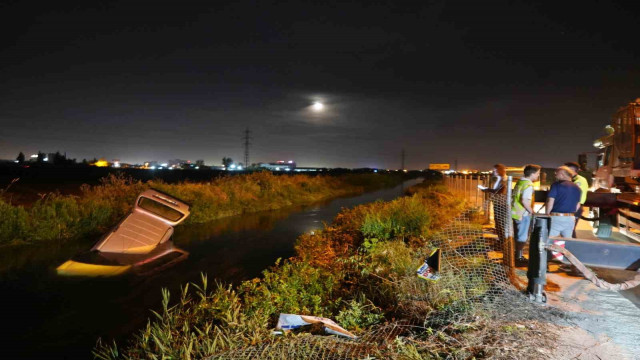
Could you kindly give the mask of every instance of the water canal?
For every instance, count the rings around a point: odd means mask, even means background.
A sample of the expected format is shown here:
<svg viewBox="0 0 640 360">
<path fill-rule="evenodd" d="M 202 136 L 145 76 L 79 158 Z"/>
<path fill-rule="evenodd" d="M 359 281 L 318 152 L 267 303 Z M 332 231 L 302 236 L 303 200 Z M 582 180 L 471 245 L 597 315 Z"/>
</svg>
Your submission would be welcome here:
<svg viewBox="0 0 640 360">
<path fill-rule="evenodd" d="M 390 200 L 401 195 L 405 188 L 422 181 L 415 179 L 396 187 L 346 198 L 340 198 L 311 205 L 225 218 L 208 223 L 176 227 L 173 240 L 176 246 L 191 253 L 187 260 L 159 273 L 144 277 L 130 275 L 117 278 L 73 278 L 56 276 L 55 268 L 77 253 L 90 247 L 86 241 L 62 245 L 50 244 L 19 249 L 8 248 L 0 254 L 0 289 L 1 303 L 0 312 L 4 330 L 1 343 L 4 354 L 11 354 L 10 358 L 89 358 L 97 337 L 110 342 L 115 338 L 120 346 L 132 333 L 144 326 L 151 315 L 149 309 L 160 309 L 161 288 L 168 288 L 176 299 L 180 286 L 188 282 L 200 282 L 200 272 L 208 273 L 210 285 L 215 280 L 226 282 L 235 282 L 261 275 L 261 271 L 274 264 L 275 260 L 292 256 L 295 239 L 301 234 L 321 228 L 324 222 L 330 222 L 341 209 L 378 200 Z"/>
</svg>

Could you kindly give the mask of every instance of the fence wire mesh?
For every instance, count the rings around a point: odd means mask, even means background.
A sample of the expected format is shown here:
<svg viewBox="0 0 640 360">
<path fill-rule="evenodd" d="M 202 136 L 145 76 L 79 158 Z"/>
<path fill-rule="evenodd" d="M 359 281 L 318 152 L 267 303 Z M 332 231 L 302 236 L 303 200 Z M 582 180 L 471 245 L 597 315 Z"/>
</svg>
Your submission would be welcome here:
<svg viewBox="0 0 640 360">
<path fill-rule="evenodd" d="M 504 260 L 505 269 L 509 274 L 513 273 L 514 265 L 513 223 L 511 217 L 511 178 L 507 182 L 506 187 L 503 192 L 497 193 L 481 190 L 480 187 L 487 189 L 491 189 L 491 177 L 487 175 L 476 174 L 470 175 L 457 174 L 444 177 L 444 183 L 450 191 L 466 200 L 471 209 L 480 213 L 476 219 L 484 224 L 485 229 L 490 229 L 497 237 L 498 242 L 495 244 L 494 248 L 501 252 Z"/>
<path fill-rule="evenodd" d="M 429 247 L 441 249 L 440 272 L 441 278 L 437 281 L 427 281 L 420 279 L 413 273 L 395 281 L 393 288 L 398 294 L 398 308 L 403 321 L 392 321 L 361 334 L 355 341 L 328 336 L 321 336 L 308 334 L 295 336 L 275 337 L 257 345 L 229 350 L 211 357 L 211 359 L 371 359 L 418 358 L 406 352 L 426 350 L 428 354 L 440 356 L 426 336 L 433 328 L 446 328 L 452 324 L 469 322 L 474 313 L 468 310 L 481 308 L 501 319 L 511 313 L 523 315 L 526 311 L 515 298 L 520 296 L 517 290 L 523 285 L 518 283 L 514 270 L 514 254 L 509 194 L 497 194 L 480 191 L 478 185 L 489 187 L 490 177 L 466 175 L 445 177 L 444 183 L 450 191 L 467 200 L 468 210 L 456 217 L 441 231 L 429 240 Z M 481 336 L 470 340 L 469 348 L 485 346 L 490 342 Z M 465 358 L 466 354 L 446 355 L 442 358 Z M 449 304 L 448 311 L 440 311 L 442 304 Z M 457 341 L 453 338 L 445 341 Z"/>
</svg>

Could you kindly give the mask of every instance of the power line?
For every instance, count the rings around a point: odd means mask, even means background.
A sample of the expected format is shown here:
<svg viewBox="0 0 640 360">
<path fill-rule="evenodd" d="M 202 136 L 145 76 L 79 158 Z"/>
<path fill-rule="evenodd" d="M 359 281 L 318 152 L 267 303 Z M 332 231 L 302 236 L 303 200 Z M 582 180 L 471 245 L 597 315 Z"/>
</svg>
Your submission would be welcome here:
<svg viewBox="0 0 640 360">
<path fill-rule="evenodd" d="M 248 127 L 247 127 L 244 133 L 243 142 L 244 140 L 244 164 L 245 168 L 250 166 L 249 159 L 249 150 L 251 135 L 250 137 L 251 132 Z"/>
</svg>

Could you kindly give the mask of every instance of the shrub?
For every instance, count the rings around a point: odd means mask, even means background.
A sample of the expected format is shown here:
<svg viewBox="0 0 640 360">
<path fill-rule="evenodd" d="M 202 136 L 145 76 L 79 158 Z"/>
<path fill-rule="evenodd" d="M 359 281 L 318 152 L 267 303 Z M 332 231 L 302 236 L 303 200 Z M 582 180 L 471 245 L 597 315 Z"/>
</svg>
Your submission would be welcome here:
<svg viewBox="0 0 640 360">
<path fill-rule="evenodd" d="M 20 241 L 24 241 L 27 235 L 28 223 L 27 225 L 28 214 L 22 206 L 12 206 L 0 199 L 0 217 L 3 221 L 0 221 L 0 244 Z"/>
<path fill-rule="evenodd" d="M 206 276 L 201 287 L 197 287 L 195 300 L 184 288 L 181 299 L 173 306 L 169 306 L 168 292 L 164 292 L 163 309 L 122 353 L 116 346 L 97 345 L 95 355 L 101 359 L 122 358 L 201 358 L 226 350 L 256 346 L 263 358 L 280 358 L 293 347 L 301 354 L 318 354 L 316 346 L 325 346 L 330 355 L 338 342 L 313 343 L 287 336 L 276 341 L 270 337 L 268 328 L 274 326 L 278 313 L 294 313 L 335 318 L 344 328 L 365 333 L 358 345 L 378 358 L 477 358 L 490 356 L 491 345 L 511 328 L 502 327 L 502 332 L 487 341 L 479 332 L 488 329 L 477 310 L 465 299 L 481 296 L 488 290 L 485 272 L 477 271 L 492 265 L 482 256 L 469 256 L 460 260 L 466 263 L 464 270 L 443 272 L 438 282 L 425 281 L 416 277 L 415 272 L 433 245 L 425 239 L 454 218 L 451 208 L 460 209 L 465 203 L 440 188 L 421 186 L 411 190 L 411 196 L 385 203 L 377 202 L 342 211 L 332 223 L 316 234 L 304 234 L 298 239 L 295 256 L 263 272 L 263 277 L 243 282 L 236 288 L 220 285 L 211 293 L 206 292 Z M 374 335 L 385 318 L 408 325 L 404 330 L 394 327 L 393 334 L 404 333 L 377 339 Z M 259 177 L 260 191 L 276 191 L 282 188 L 268 185 L 282 180 L 266 177 Z M 471 241 L 477 230 L 473 225 L 462 234 Z M 285 345 L 260 348 L 261 344 L 279 342 Z M 314 180 L 306 180 L 298 183 L 301 188 L 307 188 Z M 423 241 L 405 241 L 407 237 Z"/>
<path fill-rule="evenodd" d="M 365 295 L 361 294 L 360 296 L 345 303 L 346 306 L 336 315 L 336 319 L 339 324 L 346 329 L 356 331 L 368 328 L 381 322 L 384 318 L 381 311 L 374 303 L 367 299 Z"/>
<path fill-rule="evenodd" d="M 228 216 L 257 211 L 276 209 L 297 204 L 305 204 L 328 198 L 351 194 L 356 194 L 368 189 L 394 184 L 402 180 L 398 177 L 373 174 L 337 176 L 318 176 L 312 177 L 305 175 L 277 176 L 267 172 L 258 172 L 253 174 L 224 177 L 208 183 L 198 183 L 184 182 L 176 184 L 170 184 L 154 180 L 146 183 L 119 175 L 110 175 L 102 179 L 99 185 L 91 187 L 84 184 L 81 189 L 82 193 L 80 197 L 49 194 L 27 209 L 1 201 L 0 206 L 0 214 L 3 220 L 0 224 L 0 244 L 14 242 L 42 242 L 56 240 L 61 241 L 83 237 L 104 231 L 112 226 L 130 210 L 137 196 L 146 189 L 153 188 L 159 190 L 191 204 L 191 214 L 186 223 L 202 223 Z M 5 195 L 4 189 L 0 194 Z"/>
<path fill-rule="evenodd" d="M 379 203 L 367 209 L 363 223 L 361 227 L 361 231 L 365 237 L 369 237 L 387 240 L 394 238 L 404 238 L 410 236 L 422 236 L 430 224 L 430 210 L 424 206 L 420 198 L 415 196 L 396 199 L 388 203 Z"/>
<path fill-rule="evenodd" d="M 274 320 L 279 313 L 310 314 L 318 316 L 329 316 L 336 307 L 341 299 L 336 299 L 332 296 L 340 284 L 340 274 L 334 274 L 323 269 L 313 267 L 306 263 L 295 261 L 285 261 L 282 265 L 263 272 L 263 279 L 256 279 L 244 282 L 240 288 L 241 293 L 244 297 L 244 303 L 249 314 L 262 312 L 268 314 Z"/>
</svg>

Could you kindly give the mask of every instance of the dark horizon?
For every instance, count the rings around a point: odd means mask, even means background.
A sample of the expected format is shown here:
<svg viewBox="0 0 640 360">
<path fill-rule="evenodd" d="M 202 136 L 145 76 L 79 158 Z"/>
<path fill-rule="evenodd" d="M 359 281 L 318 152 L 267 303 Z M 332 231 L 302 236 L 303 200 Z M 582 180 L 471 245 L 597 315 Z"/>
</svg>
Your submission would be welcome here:
<svg viewBox="0 0 640 360">
<path fill-rule="evenodd" d="M 225 155 L 241 162 L 244 155 L 242 136 L 246 128 L 252 129 L 251 163 L 293 159 L 301 166 L 399 169 L 403 147 L 406 152 L 406 168 L 423 169 L 430 163 L 458 163 L 459 168 L 485 169 L 498 162 L 514 166 L 534 162 L 549 168 L 576 159 L 578 154 L 595 150 L 592 146 L 617 108 L 640 97 L 639 68 L 640 53 L 636 45 L 635 12 L 622 2 L 582 1 L 579 7 L 564 3 L 532 4 L 526 1 L 401 3 L 395 2 L 321 4 L 241 1 L 230 3 L 182 2 L 178 5 L 139 1 L 68 2 L 37 5 L 11 0 L 0 5 L 6 39 L 2 48 L 0 115 L 2 123 L 0 158 L 14 159 L 18 153 L 66 152 L 70 158 L 102 158 L 134 163 L 175 159 L 204 160 L 208 164 L 219 164 Z M 326 105 L 322 112 L 314 112 L 310 106 L 318 100 Z"/>
</svg>

